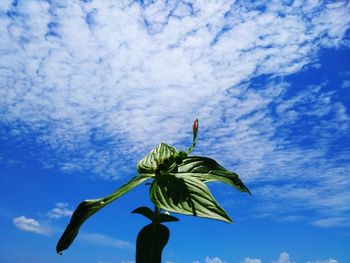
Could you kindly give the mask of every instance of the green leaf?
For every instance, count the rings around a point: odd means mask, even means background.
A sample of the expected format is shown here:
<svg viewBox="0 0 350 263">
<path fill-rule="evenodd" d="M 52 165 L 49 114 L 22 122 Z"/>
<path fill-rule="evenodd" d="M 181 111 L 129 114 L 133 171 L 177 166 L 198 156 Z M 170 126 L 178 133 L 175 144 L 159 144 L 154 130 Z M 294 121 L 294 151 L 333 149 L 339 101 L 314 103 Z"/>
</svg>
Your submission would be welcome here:
<svg viewBox="0 0 350 263">
<path fill-rule="evenodd" d="M 157 146 L 142 159 L 138 162 L 137 167 L 137 171 L 140 173 L 154 173 L 155 170 L 160 160 L 163 160 L 170 157 L 172 155 L 176 154 L 177 152 L 175 148 L 168 145 L 164 143 L 161 143 Z"/>
<path fill-rule="evenodd" d="M 215 160 L 206 157 L 194 156 L 192 157 L 188 157 L 184 159 L 182 163 L 178 167 L 177 173 L 184 177 L 189 176 L 194 177 L 204 182 L 211 182 L 216 181 L 225 183 L 236 188 L 237 190 L 251 194 L 248 188 L 244 184 L 237 174 L 233 172 L 227 170 L 223 167 L 218 164 Z"/>
<path fill-rule="evenodd" d="M 67 226 L 59 241 L 57 245 L 56 250 L 59 254 L 64 250 L 68 248 L 76 237 L 81 226 L 87 219 L 98 211 L 102 208 L 129 191 L 135 187 L 153 176 L 153 174 L 141 174 L 136 176 L 127 183 L 122 186 L 110 195 L 103 198 L 91 200 L 86 200 L 79 204 L 72 216 L 70 222 Z"/>
<path fill-rule="evenodd" d="M 176 154 L 177 152 L 175 148 L 168 145 L 164 143 L 160 143 L 151 151 L 144 157 L 139 161 L 136 167 L 136 168 L 139 173 L 153 173 L 160 161 L 170 157 L 172 155 Z"/>
<path fill-rule="evenodd" d="M 150 197 L 154 204 L 160 208 L 169 211 L 182 214 L 221 220 L 227 222 L 232 223 L 231 219 L 216 201 L 205 184 L 196 178 L 184 176 L 184 177 L 178 174 L 167 174 L 169 175 L 158 176 L 153 182 L 150 191 Z"/>
</svg>

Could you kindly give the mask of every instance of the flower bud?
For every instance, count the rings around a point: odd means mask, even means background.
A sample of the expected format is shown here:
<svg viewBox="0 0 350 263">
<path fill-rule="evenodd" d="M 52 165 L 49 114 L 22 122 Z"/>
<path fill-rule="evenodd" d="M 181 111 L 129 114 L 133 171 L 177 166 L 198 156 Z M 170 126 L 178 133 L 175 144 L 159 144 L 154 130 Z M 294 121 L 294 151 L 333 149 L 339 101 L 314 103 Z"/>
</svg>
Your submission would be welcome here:
<svg viewBox="0 0 350 263">
<path fill-rule="evenodd" d="M 198 130 L 198 119 L 196 119 L 193 124 L 193 134 L 196 134 Z"/>
</svg>

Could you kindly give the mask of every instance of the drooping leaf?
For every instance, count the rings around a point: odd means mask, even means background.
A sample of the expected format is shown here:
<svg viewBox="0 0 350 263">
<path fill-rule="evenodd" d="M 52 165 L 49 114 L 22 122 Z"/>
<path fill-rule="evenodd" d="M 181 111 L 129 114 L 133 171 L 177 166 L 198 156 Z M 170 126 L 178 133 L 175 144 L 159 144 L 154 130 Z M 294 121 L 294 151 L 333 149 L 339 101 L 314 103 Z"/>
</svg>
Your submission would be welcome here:
<svg viewBox="0 0 350 263">
<path fill-rule="evenodd" d="M 171 215 L 165 214 L 166 213 L 162 213 L 158 215 L 157 222 L 161 223 L 164 222 L 175 222 L 179 221 L 179 219 Z"/>
<path fill-rule="evenodd" d="M 140 214 L 151 220 L 152 222 L 154 221 L 154 217 L 155 217 L 154 213 L 150 208 L 142 206 L 143 207 L 139 207 L 132 211 L 132 213 L 135 213 Z"/>
<path fill-rule="evenodd" d="M 192 177 L 182 176 L 179 174 L 167 174 L 169 175 L 159 176 L 153 182 L 150 191 L 150 197 L 154 204 L 160 208 L 168 211 L 182 214 L 221 220 L 227 222 L 232 223 L 231 219 L 216 201 L 205 184 L 199 179 Z"/>
<path fill-rule="evenodd" d="M 143 228 L 139 233 L 137 238 L 136 249 L 136 263 L 161 263 L 162 251 L 166 245 L 169 239 L 170 233 L 169 229 L 165 226 L 161 224 L 157 224 L 151 223 Z"/>
<path fill-rule="evenodd" d="M 132 211 L 132 213 L 137 213 L 142 215 L 146 217 L 152 221 L 153 223 L 172 222 L 179 221 L 179 219 L 171 215 L 163 213 L 156 213 L 149 208 L 147 207 L 142 206 Z"/>
<path fill-rule="evenodd" d="M 168 158 L 172 155 L 176 154 L 177 152 L 175 148 L 168 145 L 164 143 L 161 143 L 157 146 L 143 158 L 138 162 L 137 167 L 137 171 L 140 173 L 153 173 L 155 170 L 159 161 Z"/>
<path fill-rule="evenodd" d="M 246 192 L 251 194 L 248 188 L 244 184 L 237 174 L 233 172 L 227 170 L 223 167 L 218 164 L 215 160 L 205 157 L 196 156 L 184 158 L 183 163 L 178 166 L 177 173 L 182 175 L 184 177 L 189 176 L 194 177 L 204 182 L 211 182 L 216 181 L 225 183 L 234 187 L 238 190 L 242 192 Z"/>
<path fill-rule="evenodd" d="M 86 200 L 79 204 L 72 216 L 70 222 L 67 226 L 58 243 L 56 247 L 56 251 L 60 254 L 63 250 L 67 249 L 76 237 L 81 226 L 87 219 L 98 211 L 102 208 L 121 196 L 148 179 L 154 176 L 153 174 L 141 174 L 136 176 L 127 183 L 122 186 L 111 194 L 103 198 L 91 200 Z"/>
<path fill-rule="evenodd" d="M 142 206 L 132 211 L 132 213 L 137 213 L 142 215 L 146 217 L 152 221 L 153 223 L 172 222 L 179 221 L 179 219 L 171 215 L 163 213 L 156 213 L 149 208 L 147 207 Z"/>
</svg>

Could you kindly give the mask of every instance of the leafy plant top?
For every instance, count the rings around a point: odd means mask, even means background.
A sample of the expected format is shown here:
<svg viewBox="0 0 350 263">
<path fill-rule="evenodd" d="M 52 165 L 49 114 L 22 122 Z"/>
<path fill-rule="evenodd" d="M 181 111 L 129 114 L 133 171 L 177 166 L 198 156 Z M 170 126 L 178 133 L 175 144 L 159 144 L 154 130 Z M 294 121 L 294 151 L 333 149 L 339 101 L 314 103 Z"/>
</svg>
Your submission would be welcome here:
<svg viewBox="0 0 350 263">
<path fill-rule="evenodd" d="M 198 128 L 198 120 L 196 119 L 193 125 L 193 142 L 191 147 L 186 151 L 178 151 L 173 147 L 164 143 L 160 143 L 143 158 L 137 163 L 137 169 L 138 175 L 111 194 L 103 198 L 90 200 L 86 200 L 79 204 L 72 216 L 70 221 L 60 239 L 56 248 L 58 254 L 69 247 L 77 235 L 82 224 L 91 216 L 107 205 L 126 193 L 135 187 L 148 180 L 152 180 L 149 191 L 151 200 L 155 205 L 155 212 L 146 207 L 137 208 L 132 212 L 141 214 L 147 217 L 154 223 L 159 224 L 163 222 L 179 221 L 176 217 L 161 212 L 162 210 L 181 214 L 220 220 L 225 222 L 232 223 L 232 220 L 222 207 L 217 202 L 206 185 L 209 182 L 221 182 L 229 185 L 242 192 L 250 193 L 237 174 L 226 169 L 220 165 L 214 160 L 206 157 L 196 156 L 189 156 L 196 144 L 196 140 Z M 157 229 L 163 231 L 163 227 L 157 225 Z M 165 245 L 158 249 L 160 251 Z M 144 237 L 145 233 L 139 236 Z M 148 228 L 145 228 L 146 234 Z"/>
</svg>

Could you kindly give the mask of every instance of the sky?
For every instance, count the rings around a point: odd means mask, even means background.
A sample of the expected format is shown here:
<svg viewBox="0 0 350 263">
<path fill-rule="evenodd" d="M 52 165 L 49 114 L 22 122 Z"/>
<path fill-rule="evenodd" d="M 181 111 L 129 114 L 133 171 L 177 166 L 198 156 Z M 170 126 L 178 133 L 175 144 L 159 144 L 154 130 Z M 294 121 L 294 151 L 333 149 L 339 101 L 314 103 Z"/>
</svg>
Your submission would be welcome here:
<svg viewBox="0 0 350 263">
<path fill-rule="evenodd" d="M 191 144 L 193 119 L 200 118 L 196 150 L 191 154 L 212 157 L 226 168 L 238 173 L 253 195 L 238 192 L 226 185 L 213 183 L 208 186 L 217 200 L 234 220 L 233 224 L 206 219 L 179 215 L 180 222 L 166 223 L 172 233 L 163 254 L 164 263 L 350 263 L 350 178 L 350 3 L 342 0 L 229 1 L 225 0 L 137 0 L 104 1 L 92 0 L 71 1 L 41 0 L 1 0 L 0 8 L 0 262 L 23 263 L 60 262 L 129 263 L 134 262 L 136 235 L 148 220 L 130 212 L 140 206 L 153 206 L 148 197 L 148 186 L 141 185 L 87 220 L 72 246 L 60 256 L 56 255 L 55 246 L 76 206 L 83 200 L 107 195 L 136 175 L 136 163 L 161 141 L 180 149 L 187 149 Z"/>
</svg>

